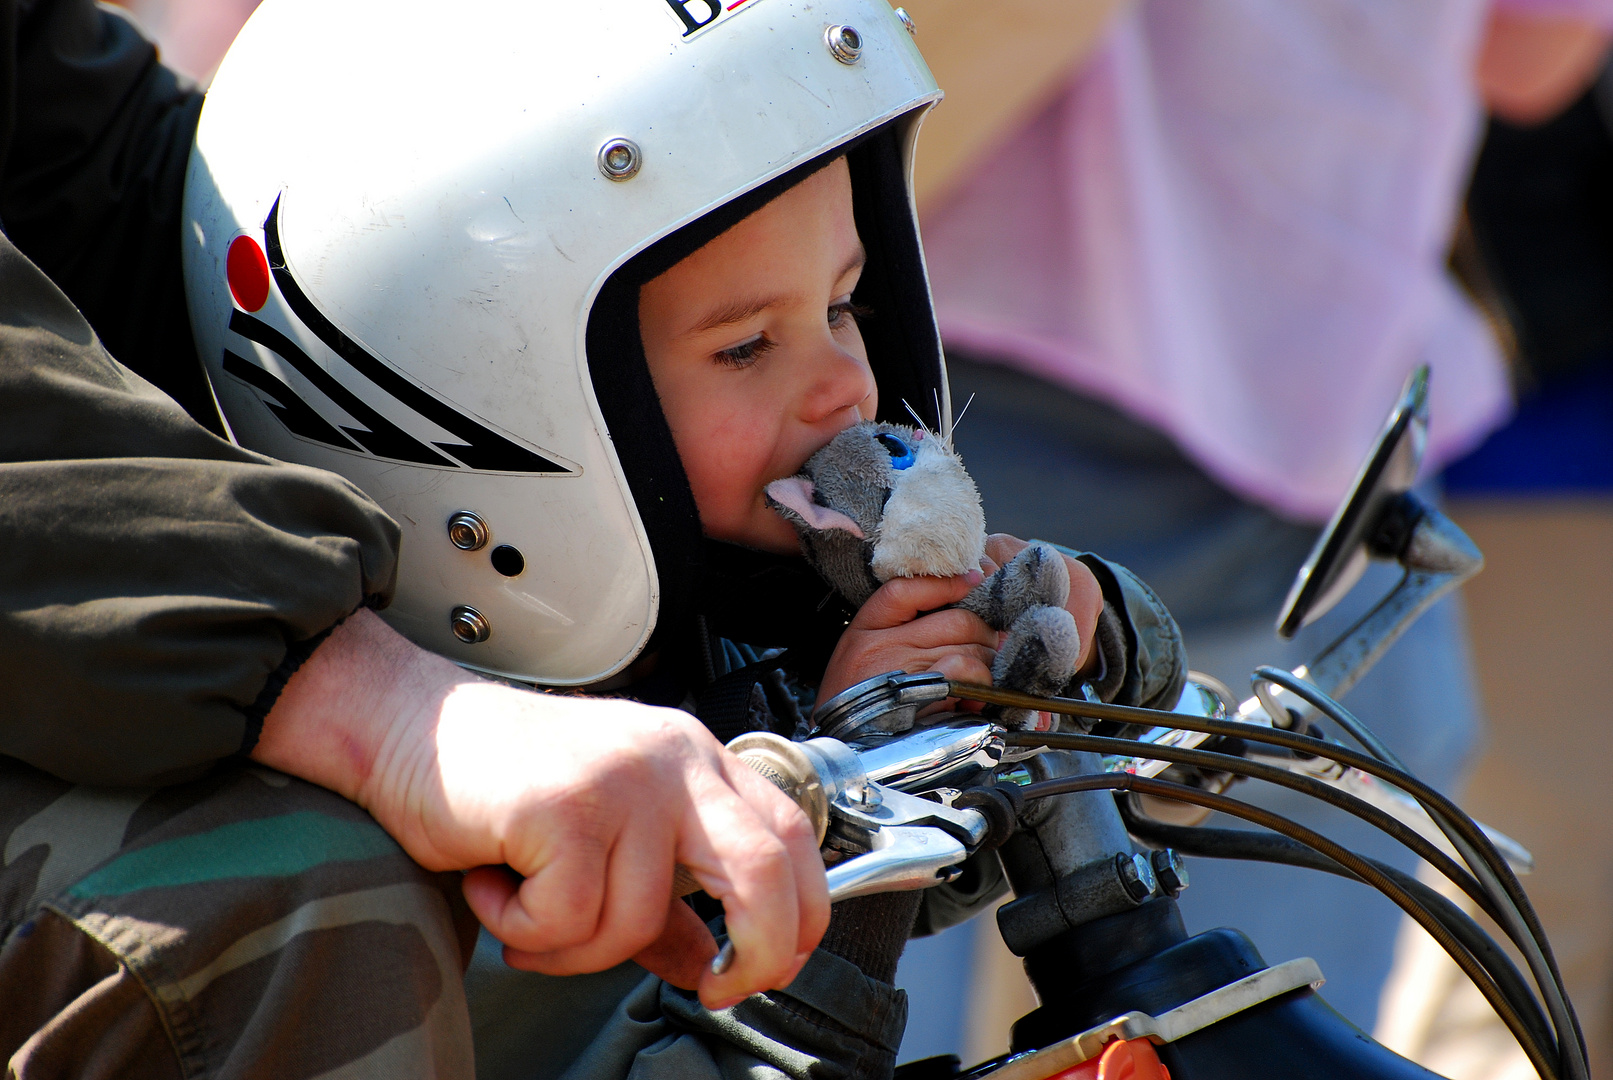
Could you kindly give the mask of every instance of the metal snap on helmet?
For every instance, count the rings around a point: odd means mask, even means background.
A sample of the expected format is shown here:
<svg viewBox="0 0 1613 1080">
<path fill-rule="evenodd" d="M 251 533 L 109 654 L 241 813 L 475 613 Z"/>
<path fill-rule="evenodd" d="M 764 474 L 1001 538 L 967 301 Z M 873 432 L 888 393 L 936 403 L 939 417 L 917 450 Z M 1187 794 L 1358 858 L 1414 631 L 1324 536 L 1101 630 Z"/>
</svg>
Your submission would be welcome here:
<svg viewBox="0 0 1613 1080">
<path fill-rule="evenodd" d="M 907 184 L 919 118 L 940 96 L 903 19 L 882 0 L 592 0 L 585 3 L 268 0 L 250 20 L 218 71 L 200 121 L 185 193 L 185 270 L 195 338 L 230 435 L 251 450 L 344 474 L 382 505 L 404 530 L 398 589 L 384 617 L 413 641 L 476 669 L 554 686 L 593 683 L 623 669 L 644 647 L 674 592 L 688 589 L 657 532 L 671 502 L 688 518 L 687 484 L 656 486 L 654 459 L 670 445 L 657 406 L 633 400 L 649 383 L 637 337 L 636 286 L 841 151 L 852 163 L 858 217 L 882 311 L 868 347 L 890 412 L 906 401 L 944 429 L 950 413 Z"/>
</svg>

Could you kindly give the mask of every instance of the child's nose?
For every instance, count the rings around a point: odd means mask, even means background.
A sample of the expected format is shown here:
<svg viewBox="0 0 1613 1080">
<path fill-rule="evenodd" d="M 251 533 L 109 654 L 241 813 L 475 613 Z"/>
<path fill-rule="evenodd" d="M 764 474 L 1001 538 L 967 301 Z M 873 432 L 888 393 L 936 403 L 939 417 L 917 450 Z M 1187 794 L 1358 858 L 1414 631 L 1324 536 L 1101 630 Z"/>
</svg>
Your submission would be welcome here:
<svg viewBox="0 0 1613 1080">
<path fill-rule="evenodd" d="M 817 377 L 809 388 L 802 404 L 802 419 L 810 423 L 821 422 L 847 410 L 855 410 L 876 393 L 876 383 L 872 372 L 866 361 L 831 342 L 816 369 Z"/>
</svg>

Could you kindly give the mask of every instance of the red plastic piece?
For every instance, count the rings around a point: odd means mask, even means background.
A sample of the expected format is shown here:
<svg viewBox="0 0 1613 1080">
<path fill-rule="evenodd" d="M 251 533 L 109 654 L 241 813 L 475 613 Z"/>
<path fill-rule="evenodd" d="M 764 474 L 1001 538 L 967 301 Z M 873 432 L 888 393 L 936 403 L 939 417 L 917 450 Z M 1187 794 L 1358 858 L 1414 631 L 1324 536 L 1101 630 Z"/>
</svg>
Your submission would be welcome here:
<svg viewBox="0 0 1613 1080">
<path fill-rule="evenodd" d="M 1099 1057 L 1071 1067 L 1052 1076 L 1047 1080 L 1170 1080 L 1170 1074 L 1157 1055 L 1152 1044 L 1145 1037 L 1136 1040 L 1111 1042 Z"/>
<path fill-rule="evenodd" d="M 264 253 L 256 241 L 247 235 L 236 237 L 228 249 L 226 268 L 228 282 L 235 302 L 246 312 L 258 312 L 265 304 L 269 294 L 271 280 L 269 267 Z"/>
</svg>

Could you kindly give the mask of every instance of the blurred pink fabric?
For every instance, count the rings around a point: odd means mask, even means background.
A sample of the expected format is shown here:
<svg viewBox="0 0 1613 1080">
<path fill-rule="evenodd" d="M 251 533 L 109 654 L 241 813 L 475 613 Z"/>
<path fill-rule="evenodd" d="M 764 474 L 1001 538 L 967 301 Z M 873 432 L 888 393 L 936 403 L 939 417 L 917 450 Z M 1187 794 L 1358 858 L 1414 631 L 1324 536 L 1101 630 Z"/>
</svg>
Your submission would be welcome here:
<svg viewBox="0 0 1613 1080">
<path fill-rule="evenodd" d="M 925 249 L 946 342 L 1113 403 L 1168 433 L 1213 476 L 1243 495 L 1297 520 L 1325 520 L 1346 488 L 1408 372 L 1423 360 L 1433 367 L 1430 467 L 1468 450 L 1507 415 L 1511 401 L 1504 364 L 1486 325 L 1444 272 L 1445 255 L 1483 120 L 1472 73 L 1491 4 L 1484 0 L 1144 0 L 1123 18 L 1102 50 L 1076 78 L 923 221 Z M 1613 0 L 1502 0 L 1508 9 L 1595 17 L 1613 25 Z"/>
</svg>

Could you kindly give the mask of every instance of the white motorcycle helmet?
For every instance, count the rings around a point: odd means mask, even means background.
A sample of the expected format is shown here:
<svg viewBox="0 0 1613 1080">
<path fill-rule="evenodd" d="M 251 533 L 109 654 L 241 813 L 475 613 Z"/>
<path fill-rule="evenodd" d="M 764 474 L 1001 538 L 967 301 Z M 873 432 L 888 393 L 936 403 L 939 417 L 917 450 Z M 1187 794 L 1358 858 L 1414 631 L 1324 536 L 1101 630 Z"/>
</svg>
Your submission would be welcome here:
<svg viewBox="0 0 1613 1080">
<path fill-rule="evenodd" d="M 403 529 L 398 589 L 385 617 L 412 641 L 475 669 L 545 685 L 593 684 L 625 668 L 651 638 L 694 615 L 709 548 L 647 372 L 637 325 L 637 287 L 841 152 L 851 164 L 856 220 L 870 259 L 856 297 L 878 313 L 864 330 L 886 418 L 901 419 L 907 401 L 935 428 L 950 428 L 950 408 L 910 195 L 912 147 L 922 115 L 940 96 L 903 17 L 882 0 L 592 0 L 585 3 L 267 0 L 252 17 L 218 71 L 200 120 L 185 191 L 185 271 L 195 339 L 229 433 L 244 447 L 346 476 L 382 505 Z M 764 558 L 740 574 L 772 573 Z"/>
</svg>

